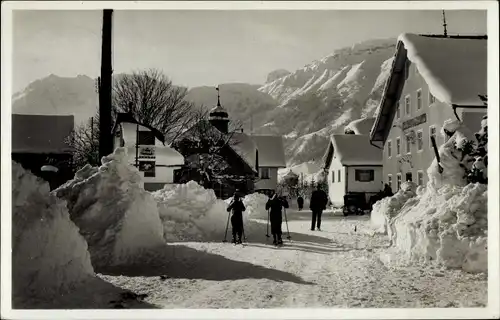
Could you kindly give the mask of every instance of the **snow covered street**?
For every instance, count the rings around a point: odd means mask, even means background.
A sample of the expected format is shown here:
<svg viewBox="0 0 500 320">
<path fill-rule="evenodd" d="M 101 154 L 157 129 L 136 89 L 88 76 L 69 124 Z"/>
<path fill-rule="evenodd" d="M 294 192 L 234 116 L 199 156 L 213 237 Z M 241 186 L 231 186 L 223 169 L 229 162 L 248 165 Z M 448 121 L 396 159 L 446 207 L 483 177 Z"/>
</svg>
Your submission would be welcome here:
<svg viewBox="0 0 500 320">
<path fill-rule="evenodd" d="M 266 221 L 249 221 L 246 226 L 248 242 L 245 246 L 219 242 L 184 242 L 170 243 L 167 247 L 169 259 L 165 264 L 154 267 L 150 266 L 96 270 L 100 278 L 116 287 L 130 291 L 138 295 L 146 295 L 143 302 L 137 303 L 136 299 L 131 299 L 132 304 L 125 302 L 119 307 L 132 308 L 138 307 L 169 308 L 261 308 L 306 307 L 476 307 L 485 306 L 487 301 L 487 275 L 466 273 L 458 270 L 448 270 L 430 266 L 387 267 L 380 259 L 380 253 L 387 249 L 388 241 L 386 236 L 371 234 L 369 216 L 355 216 L 343 217 L 340 212 L 326 211 L 323 215 L 322 231 L 310 231 L 310 211 L 298 211 L 291 209 L 287 212 L 291 237 L 289 242 L 284 234 L 285 246 L 277 249 L 271 245 L 272 240 L 266 238 Z M 116 304 L 102 301 L 97 306 L 87 301 L 80 308 L 114 308 Z M 113 298 L 106 294 L 106 300 L 120 300 L 118 294 Z M 282 229 L 286 232 L 285 222 Z M 259 234 L 254 230 L 262 230 Z"/>
</svg>

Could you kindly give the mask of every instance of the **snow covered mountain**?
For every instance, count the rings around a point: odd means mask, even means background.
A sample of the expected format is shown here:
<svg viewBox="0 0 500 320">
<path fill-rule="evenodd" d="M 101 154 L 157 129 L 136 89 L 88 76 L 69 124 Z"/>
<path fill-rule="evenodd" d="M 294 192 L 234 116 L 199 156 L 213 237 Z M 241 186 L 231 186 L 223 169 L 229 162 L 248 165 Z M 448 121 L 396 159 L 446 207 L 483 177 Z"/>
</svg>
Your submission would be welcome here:
<svg viewBox="0 0 500 320">
<path fill-rule="evenodd" d="M 330 55 L 292 72 L 281 69 L 270 72 L 264 85 L 255 85 L 240 83 L 220 84 L 221 102 L 227 109 L 231 118 L 239 120 L 247 133 L 253 128 L 254 133 L 269 134 L 279 134 L 285 137 L 286 156 L 290 167 L 311 162 L 319 164 L 331 134 L 343 132 L 345 125 L 356 119 L 373 116 L 381 97 L 385 82 L 389 74 L 396 43 L 395 39 L 367 41 L 337 50 Z M 43 79 L 33 82 L 23 91 L 13 96 L 13 112 L 31 114 L 74 114 L 76 124 L 87 120 L 97 111 L 98 101 L 94 79 L 86 76 L 67 78 L 52 75 Z M 196 87 L 189 90 L 187 99 L 197 104 L 210 108 L 217 103 L 217 93 L 213 87 Z"/>
<path fill-rule="evenodd" d="M 345 125 L 356 119 L 373 116 L 381 97 L 385 82 L 389 74 L 396 43 L 395 39 L 365 41 L 346 48 L 337 50 L 332 54 L 322 59 L 264 85 L 259 90 L 268 94 L 279 101 L 279 106 L 270 113 L 267 118 L 268 122 L 262 125 L 259 131 L 269 131 L 281 134 L 286 137 L 286 153 L 289 165 L 295 165 L 309 161 L 317 162 L 321 159 L 330 135 L 334 133 L 342 132 Z"/>
<path fill-rule="evenodd" d="M 12 112 L 22 114 L 64 115 L 75 115 L 75 124 L 86 121 L 96 113 L 98 106 L 98 95 L 95 89 L 95 80 L 85 75 L 80 75 L 76 77 L 61 77 L 54 75 L 49 76 L 35 81 L 28 85 L 24 90 L 13 95 L 12 100 Z"/>
</svg>

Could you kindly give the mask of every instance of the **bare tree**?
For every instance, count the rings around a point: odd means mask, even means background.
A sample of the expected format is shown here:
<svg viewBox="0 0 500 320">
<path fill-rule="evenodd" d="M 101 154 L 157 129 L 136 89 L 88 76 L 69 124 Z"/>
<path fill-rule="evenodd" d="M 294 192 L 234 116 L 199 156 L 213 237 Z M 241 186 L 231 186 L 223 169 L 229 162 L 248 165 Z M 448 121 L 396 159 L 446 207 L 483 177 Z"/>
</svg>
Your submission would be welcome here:
<svg viewBox="0 0 500 320">
<path fill-rule="evenodd" d="M 143 71 L 135 72 L 131 74 L 121 75 L 115 79 L 113 89 L 113 106 L 116 112 L 129 112 L 133 114 L 138 121 L 151 126 L 157 129 L 165 135 L 166 141 L 172 142 L 185 130 L 192 125 L 196 119 L 196 114 L 193 102 L 185 100 L 187 93 L 187 88 L 177 86 L 173 85 L 171 80 L 164 74 L 160 71 L 155 69 L 151 69 Z"/>
<path fill-rule="evenodd" d="M 74 169 L 79 169 L 88 164 L 95 166 L 100 165 L 99 152 L 99 114 L 90 119 L 88 123 L 81 124 L 77 126 L 66 140 L 66 143 L 71 147 L 73 155 L 73 163 Z"/>
</svg>

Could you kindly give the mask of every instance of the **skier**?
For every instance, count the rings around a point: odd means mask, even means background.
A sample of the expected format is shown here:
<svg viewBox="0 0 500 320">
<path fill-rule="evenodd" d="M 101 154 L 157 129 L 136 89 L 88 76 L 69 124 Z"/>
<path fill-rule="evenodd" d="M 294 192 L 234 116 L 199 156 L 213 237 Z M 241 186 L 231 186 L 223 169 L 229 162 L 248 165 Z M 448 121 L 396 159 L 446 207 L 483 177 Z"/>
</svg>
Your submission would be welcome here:
<svg viewBox="0 0 500 320">
<path fill-rule="evenodd" d="M 299 210 L 300 212 L 303 208 L 304 200 L 302 196 L 300 196 L 297 198 L 297 202 Z"/>
<path fill-rule="evenodd" d="M 238 194 L 235 192 L 233 199 L 227 209 L 228 213 L 232 211 L 231 219 L 232 229 L 232 237 L 233 235 L 232 243 L 238 244 L 242 244 L 243 222 L 243 213 L 246 209 Z"/>
<path fill-rule="evenodd" d="M 317 189 L 312 193 L 310 201 L 310 208 L 312 212 L 311 230 L 314 231 L 316 222 L 317 220 L 317 227 L 318 231 L 321 231 L 320 226 L 321 228 L 321 217 L 323 210 L 325 210 L 328 203 L 328 197 L 326 194 L 321 188 L 320 184 L 318 184 Z"/>
<path fill-rule="evenodd" d="M 271 196 L 266 204 L 266 210 L 270 210 L 270 214 L 271 232 L 273 236 L 273 245 L 283 245 L 282 236 L 282 208 L 287 208 L 289 207 L 288 203 L 284 197 L 280 197 L 273 191 Z"/>
</svg>

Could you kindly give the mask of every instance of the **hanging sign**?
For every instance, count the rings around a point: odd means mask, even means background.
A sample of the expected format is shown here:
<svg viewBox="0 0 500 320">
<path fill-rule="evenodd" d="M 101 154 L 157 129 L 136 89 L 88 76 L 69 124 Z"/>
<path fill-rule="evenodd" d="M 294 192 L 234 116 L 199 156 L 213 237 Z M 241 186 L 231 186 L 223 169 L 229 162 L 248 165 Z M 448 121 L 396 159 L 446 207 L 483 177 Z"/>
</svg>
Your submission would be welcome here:
<svg viewBox="0 0 500 320">
<path fill-rule="evenodd" d="M 426 113 L 423 113 L 423 114 L 403 122 L 402 129 L 405 130 L 416 126 L 426 122 L 427 118 Z"/>
<path fill-rule="evenodd" d="M 146 177 L 149 176 L 153 176 L 154 178 L 155 170 L 155 162 L 151 161 L 140 161 L 139 164 L 139 171 L 144 172 Z"/>
<path fill-rule="evenodd" d="M 155 159 L 155 147 L 153 146 L 139 146 L 138 154 L 140 159 Z"/>
</svg>

